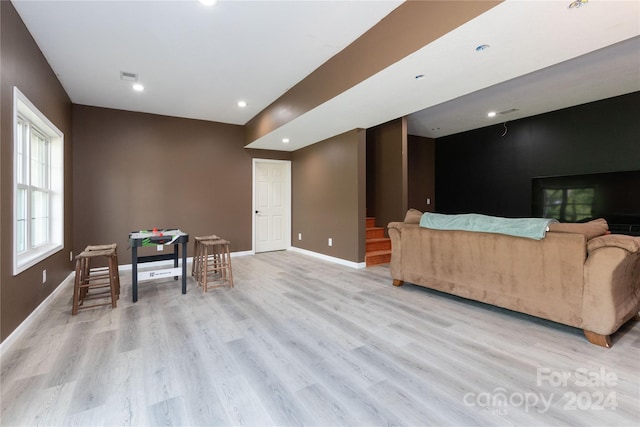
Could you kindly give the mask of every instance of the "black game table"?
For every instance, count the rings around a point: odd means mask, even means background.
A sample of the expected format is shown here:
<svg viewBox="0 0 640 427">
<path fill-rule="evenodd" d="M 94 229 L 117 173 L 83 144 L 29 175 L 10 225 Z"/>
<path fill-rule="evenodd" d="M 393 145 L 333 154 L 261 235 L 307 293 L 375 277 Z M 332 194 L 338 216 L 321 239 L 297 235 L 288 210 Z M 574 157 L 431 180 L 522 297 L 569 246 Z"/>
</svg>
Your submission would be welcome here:
<svg viewBox="0 0 640 427">
<path fill-rule="evenodd" d="M 182 275 L 182 294 L 186 294 L 186 285 L 187 273 L 186 275 L 187 244 L 189 240 L 189 235 L 178 229 L 158 229 L 154 228 L 152 231 L 144 230 L 131 232 L 129 235 L 130 246 L 132 251 L 132 294 L 134 304 L 138 298 L 138 281 L 150 280 L 172 276 L 177 280 L 178 276 Z M 173 253 L 144 256 L 138 256 L 138 247 L 151 246 L 157 246 L 160 245 L 173 245 L 174 249 Z M 164 268 L 151 271 L 138 272 L 138 264 L 142 263 L 165 260 L 174 260 L 173 268 Z M 178 267 L 179 263 L 179 247 L 182 243 L 182 263 L 181 268 Z"/>
</svg>

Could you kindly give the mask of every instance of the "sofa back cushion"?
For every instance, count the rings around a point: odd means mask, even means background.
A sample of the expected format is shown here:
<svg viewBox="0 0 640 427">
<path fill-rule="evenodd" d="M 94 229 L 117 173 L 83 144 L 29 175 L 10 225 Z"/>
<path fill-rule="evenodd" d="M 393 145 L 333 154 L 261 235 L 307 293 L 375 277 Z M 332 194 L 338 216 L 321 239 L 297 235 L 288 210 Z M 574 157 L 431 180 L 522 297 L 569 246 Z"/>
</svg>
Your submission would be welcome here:
<svg viewBox="0 0 640 427">
<path fill-rule="evenodd" d="M 588 240 L 607 234 L 609 231 L 608 223 L 605 219 L 601 218 L 584 223 L 553 223 L 549 225 L 549 232 L 555 232 L 572 233 L 583 234 Z"/>
<path fill-rule="evenodd" d="M 416 209 L 410 208 L 407 212 L 405 216 L 404 222 L 408 224 L 419 224 L 422 216 L 423 214 L 424 213 Z"/>
</svg>

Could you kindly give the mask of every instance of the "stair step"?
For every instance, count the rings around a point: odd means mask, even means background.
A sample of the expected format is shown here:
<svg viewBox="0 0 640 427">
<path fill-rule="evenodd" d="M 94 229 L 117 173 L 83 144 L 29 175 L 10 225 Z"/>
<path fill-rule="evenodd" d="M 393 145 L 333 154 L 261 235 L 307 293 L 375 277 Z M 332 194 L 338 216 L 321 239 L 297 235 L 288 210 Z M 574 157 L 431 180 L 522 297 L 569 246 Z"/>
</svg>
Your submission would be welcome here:
<svg viewBox="0 0 640 427">
<path fill-rule="evenodd" d="M 384 238 L 385 234 L 384 233 L 385 229 L 381 227 L 369 227 L 371 228 L 366 228 L 366 239 Z"/>
<path fill-rule="evenodd" d="M 372 239 L 366 239 L 366 253 L 383 250 L 391 250 L 391 240 L 388 238 L 374 238 Z"/>
<path fill-rule="evenodd" d="M 385 227 L 377 227 L 375 223 L 375 217 L 366 217 L 366 240 L 365 261 L 367 266 L 389 263 L 391 256 L 391 242 L 389 238 L 385 237 Z"/>
<path fill-rule="evenodd" d="M 391 258 L 391 250 L 380 250 L 382 251 L 377 251 L 366 253 L 365 259 L 366 261 L 366 265 L 369 266 L 387 263 L 389 263 Z"/>
</svg>

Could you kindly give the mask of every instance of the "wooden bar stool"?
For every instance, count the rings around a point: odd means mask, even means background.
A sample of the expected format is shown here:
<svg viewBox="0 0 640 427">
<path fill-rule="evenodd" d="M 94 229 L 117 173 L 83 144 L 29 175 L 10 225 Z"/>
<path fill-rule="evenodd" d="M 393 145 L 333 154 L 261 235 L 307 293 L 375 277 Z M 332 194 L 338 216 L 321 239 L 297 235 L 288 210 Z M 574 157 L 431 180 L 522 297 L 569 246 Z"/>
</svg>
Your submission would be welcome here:
<svg viewBox="0 0 640 427">
<path fill-rule="evenodd" d="M 104 249 L 102 250 L 94 250 L 84 251 L 76 256 L 76 263 L 73 300 L 72 315 L 76 315 L 80 309 L 89 308 L 106 305 L 110 305 L 115 309 L 117 306 L 118 269 L 116 258 L 113 249 Z M 108 262 L 108 266 L 105 271 L 103 268 L 91 269 L 90 265 L 92 261 L 100 257 L 106 257 Z M 85 306 L 84 302 L 91 299 L 100 299 L 101 302 Z M 100 289 L 99 292 L 89 294 L 89 289 Z"/>
<path fill-rule="evenodd" d="M 201 251 L 200 242 L 208 240 L 216 240 L 220 238 L 215 235 L 210 235 L 208 236 L 201 236 L 195 237 L 194 242 L 194 253 L 192 265 L 192 276 L 197 277 L 201 263 Z"/>
<path fill-rule="evenodd" d="M 199 267 L 196 271 L 196 277 L 198 284 L 202 286 L 205 293 L 210 288 L 225 286 L 234 287 L 233 282 L 231 260 L 230 252 L 229 248 L 230 242 L 220 238 L 211 240 L 201 240 L 199 244 Z"/>
<path fill-rule="evenodd" d="M 115 278 L 116 284 L 116 295 L 119 299 L 120 291 L 120 284 L 118 266 L 119 266 L 117 256 L 117 246 L 116 242 L 111 244 L 95 245 L 88 245 L 84 250 L 85 252 L 90 251 L 110 251 L 111 255 L 114 259 L 116 270 L 116 274 Z M 91 258 L 88 258 L 86 265 L 87 269 L 87 274 L 108 274 L 108 266 L 104 267 L 92 268 L 90 264 Z"/>
</svg>

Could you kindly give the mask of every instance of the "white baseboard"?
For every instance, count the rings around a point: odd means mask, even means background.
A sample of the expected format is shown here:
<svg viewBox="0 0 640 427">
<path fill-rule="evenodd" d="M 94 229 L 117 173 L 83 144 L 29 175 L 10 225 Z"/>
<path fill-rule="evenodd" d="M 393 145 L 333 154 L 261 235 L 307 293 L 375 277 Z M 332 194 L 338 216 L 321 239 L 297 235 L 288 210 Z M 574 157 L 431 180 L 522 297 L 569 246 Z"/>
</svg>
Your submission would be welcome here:
<svg viewBox="0 0 640 427">
<path fill-rule="evenodd" d="M 366 267 L 366 262 L 361 262 L 359 263 L 346 260 L 340 258 L 334 257 L 319 253 L 291 246 L 288 250 L 301 253 L 307 255 L 321 259 L 327 261 L 335 263 L 349 267 L 358 269 Z"/>
<path fill-rule="evenodd" d="M 251 250 L 247 251 L 235 252 L 231 252 L 231 257 L 238 257 L 242 256 L 255 255 L 255 251 Z"/>
<path fill-rule="evenodd" d="M 55 296 L 70 283 L 73 283 L 75 276 L 75 271 L 72 271 L 29 315 L 5 340 L 0 343 L 0 359 L 11 346 L 31 324 L 45 307 L 50 304 Z M 71 315 L 71 311 L 69 309 L 69 315 Z"/>
</svg>

